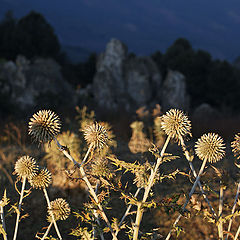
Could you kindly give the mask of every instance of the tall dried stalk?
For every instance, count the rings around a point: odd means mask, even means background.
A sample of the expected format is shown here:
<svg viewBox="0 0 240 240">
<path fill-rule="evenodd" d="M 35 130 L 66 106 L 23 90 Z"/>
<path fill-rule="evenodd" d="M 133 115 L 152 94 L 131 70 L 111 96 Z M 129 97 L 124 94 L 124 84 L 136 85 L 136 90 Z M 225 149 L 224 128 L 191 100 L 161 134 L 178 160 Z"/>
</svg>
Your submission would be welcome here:
<svg viewBox="0 0 240 240">
<path fill-rule="evenodd" d="M 231 213 L 232 215 L 232 216 L 229 222 L 228 228 L 227 232 L 228 231 L 227 235 L 225 239 L 226 240 L 228 240 L 229 233 L 231 230 L 231 228 L 233 220 L 233 216 L 235 212 L 238 199 L 240 190 L 240 181 L 238 184 L 236 193 L 234 202 Z"/>
<path fill-rule="evenodd" d="M 153 185 L 154 179 L 157 173 L 159 167 L 162 161 L 163 156 L 170 140 L 170 136 L 168 136 L 161 151 L 160 156 L 157 160 L 157 162 L 154 169 L 151 173 L 150 177 L 149 177 L 147 186 L 145 188 L 144 195 L 142 200 L 139 204 L 137 210 L 137 212 L 134 227 L 133 226 L 134 231 L 133 236 L 133 240 L 137 240 L 138 239 L 139 229 L 143 214 L 144 210 L 142 207 L 143 203 L 145 203 L 149 195 L 149 193 Z"/>
<path fill-rule="evenodd" d="M 26 179 L 28 178 L 24 177 L 21 179 L 23 180 L 22 185 L 20 196 L 20 200 L 19 201 L 17 214 L 16 221 L 15 225 L 14 234 L 13 240 L 16 240 L 17 238 L 18 229 L 20 216 L 21 211 L 21 207 L 24 195 L 24 191 L 26 182 Z"/>
<path fill-rule="evenodd" d="M 42 238 L 40 239 L 43 240 L 47 237 L 47 236 L 50 230 L 53 223 L 53 221 L 51 222 L 50 223 Z"/>
<path fill-rule="evenodd" d="M 190 200 L 197 186 L 201 176 L 204 170 L 205 166 L 207 162 L 207 160 L 206 158 L 203 162 L 198 175 L 194 183 L 187 199 L 186 200 L 184 205 L 182 209 L 182 213 L 178 215 L 178 216 L 174 223 L 172 228 L 165 239 L 165 240 L 169 240 L 171 236 L 171 234 L 173 230 L 173 228 L 175 228 L 177 224 L 186 210 L 186 207 Z"/>
<path fill-rule="evenodd" d="M 118 228 L 115 233 L 117 236 L 118 232 L 119 234 L 120 228 L 122 225 L 125 219 L 129 213 L 130 210 L 132 206 L 132 204 L 130 204 L 126 210 L 122 218 L 121 219 L 120 223 L 118 224 Z M 134 196 L 135 199 L 139 193 L 141 189 L 142 188 L 138 188 L 135 193 Z"/>
<path fill-rule="evenodd" d="M 78 163 L 65 148 L 65 147 L 60 144 L 56 138 L 54 138 L 58 146 L 60 151 L 62 151 L 65 156 L 71 161 L 75 164 L 74 165 L 78 167 L 83 179 L 85 182 L 89 190 L 89 191 L 97 205 L 98 208 L 103 219 L 106 223 L 113 237 L 113 239 L 117 240 L 117 237 L 113 230 L 109 221 L 105 213 L 101 204 L 98 199 L 94 189 L 90 182 L 89 181 L 84 170 L 82 166 L 83 164 Z M 89 154 L 92 149 L 91 145 L 90 145 L 86 154 L 83 161 L 81 162 L 85 162 Z"/>
<path fill-rule="evenodd" d="M 52 218 L 53 223 L 57 234 L 59 239 L 62 240 L 62 238 L 59 230 L 55 219 L 54 216 L 53 212 L 51 211 L 49 211 Z M 51 206 L 50 202 L 46 188 L 41 189 L 43 190 L 44 195 L 47 202 L 48 209 L 51 210 Z"/>
<path fill-rule="evenodd" d="M 186 147 L 185 143 L 181 135 L 180 138 L 180 142 L 185 156 L 189 164 L 191 170 L 195 178 L 197 177 L 197 174 L 192 163 L 192 159 L 189 152 Z M 206 193 L 204 191 L 200 181 L 198 181 L 198 185 L 202 194 L 202 195 L 204 199 L 207 203 L 212 213 L 213 216 L 217 221 L 218 217 L 209 200 L 207 197 Z"/>
<path fill-rule="evenodd" d="M 219 206 L 218 221 L 218 231 L 219 239 L 222 240 L 223 240 L 223 224 L 222 219 L 223 203 L 223 199 L 224 187 L 222 183 L 222 181 L 220 181 L 220 185 L 219 200 Z"/>
<path fill-rule="evenodd" d="M 5 221 L 4 210 L 3 206 L 0 206 L 0 213 L 2 226 L 5 232 L 6 233 L 2 233 L 3 235 L 4 240 L 7 240 L 7 235 Z M 2 202 L 1 200 L 0 203 Z"/>
</svg>

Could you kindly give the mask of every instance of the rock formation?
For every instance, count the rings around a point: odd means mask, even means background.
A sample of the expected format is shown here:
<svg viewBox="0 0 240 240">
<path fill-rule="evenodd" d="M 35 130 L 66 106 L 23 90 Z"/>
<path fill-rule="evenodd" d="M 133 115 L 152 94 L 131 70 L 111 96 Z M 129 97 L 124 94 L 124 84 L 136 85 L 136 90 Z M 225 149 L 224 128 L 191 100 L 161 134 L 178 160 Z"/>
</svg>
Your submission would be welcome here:
<svg viewBox="0 0 240 240">
<path fill-rule="evenodd" d="M 176 108 L 186 110 L 188 110 L 190 102 L 189 101 L 189 97 L 186 90 L 186 84 L 185 77 L 180 72 L 169 70 L 169 71 L 166 78 L 163 83 L 162 90 L 162 98 L 161 100 L 163 109 L 166 110 L 170 108 Z"/>
<path fill-rule="evenodd" d="M 44 107 L 53 106 L 61 103 L 65 101 L 72 102 L 73 91 L 70 85 L 63 79 L 60 71 L 60 67 L 54 60 L 50 59 L 46 59 L 38 58 L 31 63 L 26 58 L 22 56 L 18 56 L 15 63 L 12 61 L 7 62 L 0 65 L 0 78 L 5 84 L 5 89 L 0 89 L 1 93 L 0 94 L 4 94 L 4 92 L 8 91 L 11 102 L 13 105 L 17 106 L 18 109 L 25 110 L 28 108 L 36 107 L 38 104 L 38 107 Z"/>
<path fill-rule="evenodd" d="M 118 108 L 123 108 L 128 111 L 135 110 L 141 106 L 150 104 L 160 96 L 160 88 L 162 80 L 161 75 L 158 70 L 156 64 L 148 57 L 130 57 L 127 53 L 127 48 L 120 40 L 112 39 L 107 45 L 105 52 L 100 55 L 97 65 L 97 72 L 94 78 L 93 85 L 93 94 L 98 104 L 102 107 L 117 111 Z"/>
</svg>

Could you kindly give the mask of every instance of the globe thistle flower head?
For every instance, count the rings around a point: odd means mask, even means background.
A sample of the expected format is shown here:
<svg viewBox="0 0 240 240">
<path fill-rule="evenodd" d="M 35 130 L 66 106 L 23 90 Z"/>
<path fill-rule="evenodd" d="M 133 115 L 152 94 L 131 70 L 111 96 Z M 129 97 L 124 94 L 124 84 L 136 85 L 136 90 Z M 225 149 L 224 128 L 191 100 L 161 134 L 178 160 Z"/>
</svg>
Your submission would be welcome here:
<svg viewBox="0 0 240 240">
<path fill-rule="evenodd" d="M 36 113 L 33 116 L 30 120 L 29 125 L 29 133 L 35 141 L 39 141 L 37 142 L 42 143 L 51 142 L 54 138 L 54 137 L 58 135 L 60 131 L 61 125 L 59 117 L 53 112 L 50 110 L 41 110 Z"/>
<path fill-rule="evenodd" d="M 105 145 L 106 147 L 109 140 L 108 136 L 108 132 L 106 128 L 102 125 L 96 122 L 92 124 L 85 127 L 83 131 L 84 133 L 84 137 L 88 145 L 90 145 L 90 144 L 95 148 L 102 149 Z"/>
<path fill-rule="evenodd" d="M 44 168 L 45 169 L 40 169 L 36 174 L 29 178 L 29 182 L 32 187 L 37 189 L 41 189 L 46 188 L 51 184 L 52 180 L 52 176 L 48 169 Z"/>
<path fill-rule="evenodd" d="M 95 157 L 93 162 L 92 160 L 91 171 L 92 175 L 99 177 L 106 177 L 108 179 L 112 178 L 114 174 L 113 172 L 113 168 L 112 170 L 111 167 L 107 158 L 105 158 L 97 157 L 96 159 Z"/>
<path fill-rule="evenodd" d="M 240 157 L 240 135 L 239 133 L 235 135 L 234 140 L 231 144 L 232 150 L 234 154 L 235 158 L 236 156 L 238 160 Z"/>
<path fill-rule="evenodd" d="M 48 221 L 52 221 L 51 217 L 51 213 L 53 214 L 55 221 L 60 220 L 65 220 L 69 217 L 71 210 L 68 203 L 62 198 L 58 198 L 53 201 L 50 202 L 50 204 L 51 208 L 47 210 L 49 215 L 48 217 Z"/>
<path fill-rule="evenodd" d="M 16 174 L 20 177 L 22 178 L 26 177 L 28 178 L 35 174 L 36 174 L 37 169 L 37 165 L 35 159 L 29 156 L 23 156 L 19 158 L 15 164 L 15 169 L 14 174 Z"/>
<path fill-rule="evenodd" d="M 216 162 L 220 160 L 224 157 L 225 153 L 225 147 L 226 149 L 223 139 L 217 134 L 213 133 L 209 133 L 201 136 L 202 137 L 198 139 L 195 145 L 195 151 L 200 160 L 206 160 L 210 162 L 211 163 Z"/>
<path fill-rule="evenodd" d="M 161 121 L 161 126 L 165 133 L 171 138 L 179 141 L 179 138 L 182 137 L 187 136 L 187 135 L 191 136 L 191 123 L 187 116 L 180 110 L 176 109 L 170 109 L 166 114 L 161 117 L 162 123 Z"/>
</svg>

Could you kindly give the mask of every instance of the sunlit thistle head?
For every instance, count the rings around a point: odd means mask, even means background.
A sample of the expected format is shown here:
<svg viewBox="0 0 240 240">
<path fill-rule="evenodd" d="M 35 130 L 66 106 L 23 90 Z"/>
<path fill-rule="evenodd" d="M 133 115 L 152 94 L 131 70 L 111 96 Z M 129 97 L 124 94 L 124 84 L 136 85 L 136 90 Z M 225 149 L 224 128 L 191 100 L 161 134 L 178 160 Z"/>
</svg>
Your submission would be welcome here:
<svg viewBox="0 0 240 240">
<path fill-rule="evenodd" d="M 238 160 L 240 157 L 240 135 L 239 133 L 235 135 L 234 140 L 231 144 L 232 150 L 234 154 L 235 158 L 236 156 Z"/>
<path fill-rule="evenodd" d="M 161 124 L 162 128 L 166 134 L 167 135 L 173 139 L 177 140 L 181 137 L 187 136 L 187 135 L 191 136 L 191 123 L 187 116 L 180 110 L 176 109 L 170 109 L 166 114 L 161 117 L 162 122 Z"/>
<path fill-rule="evenodd" d="M 195 149 L 196 153 L 200 160 L 206 160 L 210 162 L 211 163 L 216 162 L 220 160 L 224 157 L 225 153 L 225 147 L 226 149 L 223 139 L 217 134 L 213 133 L 209 133 L 201 136 L 202 137 L 198 139 L 195 145 Z"/>
<path fill-rule="evenodd" d="M 65 220 L 69 217 L 71 210 L 68 203 L 62 198 L 58 198 L 50 202 L 51 209 L 48 209 L 48 214 L 49 214 L 48 219 L 49 221 L 53 220 L 51 218 L 51 214 L 52 212 L 55 220 L 55 221 L 60 220 Z"/>
<path fill-rule="evenodd" d="M 35 174 L 36 174 L 37 169 L 38 167 L 35 160 L 32 157 L 28 156 L 23 156 L 19 158 L 15 164 L 15 169 L 14 174 L 16 174 L 20 177 L 22 178 L 26 177 L 28 178 Z"/>
<path fill-rule="evenodd" d="M 45 168 L 40 170 L 37 173 L 30 178 L 29 177 L 29 182 L 32 187 L 37 189 L 41 189 L 46 188 L 51 184 L 52 180 L 52 176 L 48 169 Z"/>
<path fill-rule="evenodd" d="M 34 114 L 33 116 L 30 120 L 29 125 L 29 133 L 35 141 L 39 141 L 37 142 L 42 143 L 50 142 L 59 134 L 61 126 L 60 120 L 58 116 L 53 112 L 50 110 L 41 110 Z"/>
<path fill-rule="evenodd" d="M 92 144 L 93 148 L 97 148 L 100 149 L 107 145 L 107 144 L 109 140 L 108 136 L 108 132 L 106 128 L 102 125 L 96 122 L 95 123 L 84 128 L 83 133 L 84 131 L 84 137 L 88 145 Z"/>
</svg>

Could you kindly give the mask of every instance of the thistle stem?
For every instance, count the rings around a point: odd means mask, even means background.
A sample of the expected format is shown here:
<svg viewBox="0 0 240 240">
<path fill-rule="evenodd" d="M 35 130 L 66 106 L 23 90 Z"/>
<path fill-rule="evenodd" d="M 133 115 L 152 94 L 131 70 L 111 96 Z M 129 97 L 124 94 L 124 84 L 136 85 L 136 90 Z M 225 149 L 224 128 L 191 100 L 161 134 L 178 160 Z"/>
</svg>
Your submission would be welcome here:
<svg viewBox="0 0 240 240">
<path fill-rule="evenodd" d="M 51 206 L 50 202 L 46 188 L 43 188 L 44 195 L 46 199 L 48 207 L 50 211 L 49 211 L 52 218 L 53 223 L 57 234 L 59 239 L 62 240 L 62 238 L 56 222 L 54 216 L 53 212 L 51 210 Z"/>
<path fill-rule="evenodd" d="M 139 229 L 143 214 L 144 211 L 142 207 L 142 204 L 145 203 L 148 197 L 149 193 L 151 189 L 158 169 L 162 161 L 163 156 L 170 140 L 170 137 L 168 136 L 161 151 L 160 156 L 157 160 L 157 162 L 153 171 L 152 171 L 150 176 L 148 180 L 148 184 L 146 188 L 145 189 L 143 198 L 141 203 L 138 205 L 136 217 L 134 227 L 133 240 L 137 240 L 138 238 Z"/>
<path fill-rule="evenodd" d="M 4 210 L 3 206 L 0 206 L 0 210 L 1 220 L 2 226 L 5 232 L 5 234 L 3 234 L 3 236 L 4 240 L 7 240 L 7 236 L 6 227 L 5 223 Z"/>
<path fill-rule="evenodd" d="M 192 162 L 189 152 L 186 147 L 186 146 L 182 137 L 180 137 L 180 140 L 183 151 L 186 158 L 189 164 L 191 170 L 195 178 L 197 178 L 197 174 L 192 163 Z M 202 195 L 204 199 L 207 203 L 212 213 L 213 216 L 217 221 L 218 217 L 215 211 L 211 205 L 210 201 L 209 201 L 205 192 L 204 191 L 200 181 L 198 181 L 198 185 L 202 194 Z"/>
<path fill-rule="evenodd" d="M 132 204 L 130 204 L 126 210 L 118 226 L 118 228 L 115 233 L 117 235 L 120 230 L 121 225 L 122 227 L 123 222 L 129 213 L 130 210 L 132 206 Z M 141 189 L 142 188 L 138 188 L 135 193 L 134 196 L 135 199 L 139 193 Z"/>
<path fill-rule="evenodd" d="M 97 224 L 100 225 L 99 216 L 96 210 L 94 208 L 94 215 L 96 219 Z M 95 193 L 97 194 L 99 185 L 100 183 L 100 182 L 98 179 L 95 189 Z M 96 238 L 96 232 L 97 234 L 95 227 L 93 227 L 94 239 Z M 104 237 L 101 231 L 100 236 L 101 240 L 104 240 Z"/>
<path fill-rule="evenodd" d="M 232 212 L 232 215 L 236 212 L 235 211 L 239 195 L 240 187 L 240 181 L 238 184 L 236 193 L 234 202 L 232 210 L 231 214 Z M 233 220 L 233 215 L 230 220 L 229 222 L 228 229 L 227 231 L 230 232 Z M 229 240 L 228 239 L 229 234 L 228 233 L 225 240 Z"/>
<path fill-rule="evenodd" d="M 19 222 L 21 210 L 21 207 L 23 199 L 24 192 L 26 181 L 26 177 L 23 177 L 22 188 L 21 187 L 20 199 L 19 201 L 17 214 L 15 226 L 14 235 L 13 240 L 16 240 L 18 231 Z"/>
<path fill-rule="evenodd" d="M 202 164 L 201 168 L 197 177 L 194 183 L 187 199 L 186 200 L 184 205 L 182 209 L 182 214 L 181 212 L 175 221 L 172 228 L 168 234 L 165 240 L 169 240 L 171 236 L 172 230 L 173 232 L 173 227 L 175 227 L 179 221 L 182 216 L 183 213 L 185 212 L 187 204 L 188 204 L 195 190 L 197 185 L 198 185 L 198 181 L 199 181 L 202 174 L 204 170 L 205 166 L 207 162 L 207 159 L 205 159 Z"/>
<path fill-rule="evenodd" d="M 220 181 L 220 186 L 219 201 L 219 211 L 218 216 L 219 220 L 218 229 L 219 239 L 222 240 L 223 240 L 223 227 L 222 218 L 223 202 L 223 194 L 224 186 L 222 185 L 222 181 Z"/>
<path fill-rule="evenodd" d="M 240 232 L 240 224 L 238 228 L 238 229 L 234 238 L 234 240 L 237 240 L 238 238 L 238 236 Z"/>
<path fill-rule="evenodd" d="M 99 202 L 96 194 L 93 188 L 86 175 L 83 166 L 82 168 L 82 164 L 80 164 L 71 156 L 69 152 L 65 150 L 63 146 L 58 142 L 56 138 L 55 139 L 55 140 L 60 149 L 66 157 L 74 163 L 79 169 L 82 176 L 82 178 L 85 182 L 89 190 L 89 191 L 97 205 L 100 211 L 101 215 L 103 219 L 106 223 L 113 237 L 113 239 L 117 240 L 117 236 L 115 234 L 107 217 L 104 211 L 102 206 Z M 92 147 L 92 145 L 90 145 L 87 152 L 85 157 L 83 158 L 86 159 L 90 152 Z"/>
<path fill-rule="evenodd" d="M 42 240 L 44 240 L 47 236 L 50 230 L 53 223 L 54 222 L 51 222 L 48 227 L 46 231 L 41 239 Z"/>
</svg>

